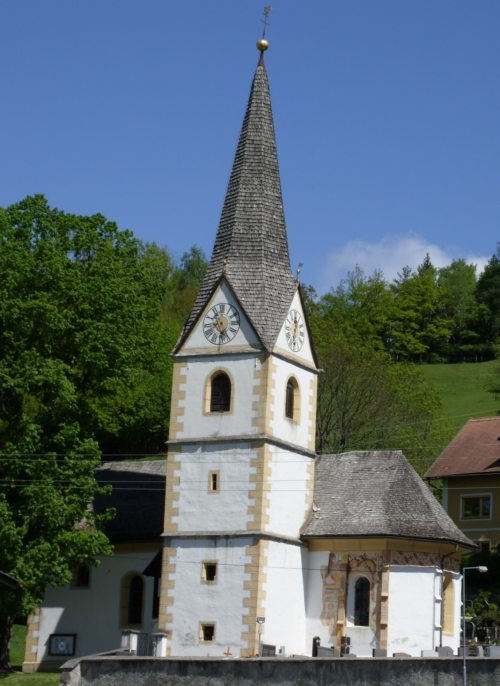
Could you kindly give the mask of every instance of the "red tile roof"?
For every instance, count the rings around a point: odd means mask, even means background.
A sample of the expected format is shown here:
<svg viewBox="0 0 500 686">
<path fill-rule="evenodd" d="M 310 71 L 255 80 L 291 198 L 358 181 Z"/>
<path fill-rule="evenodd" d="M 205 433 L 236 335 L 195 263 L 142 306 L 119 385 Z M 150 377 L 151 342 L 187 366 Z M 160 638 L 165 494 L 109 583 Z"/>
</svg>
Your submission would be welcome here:
<svg viewBox="0 0 500 686">
<path fill-rule="evenodd" d="M 489 474 L 500 473 L 500 417 L 490 417 L 492 418 L 470 419 L 445 449 L 426 473 L 424 478 L 436 478 L 475 474 Z"/>
</svg>

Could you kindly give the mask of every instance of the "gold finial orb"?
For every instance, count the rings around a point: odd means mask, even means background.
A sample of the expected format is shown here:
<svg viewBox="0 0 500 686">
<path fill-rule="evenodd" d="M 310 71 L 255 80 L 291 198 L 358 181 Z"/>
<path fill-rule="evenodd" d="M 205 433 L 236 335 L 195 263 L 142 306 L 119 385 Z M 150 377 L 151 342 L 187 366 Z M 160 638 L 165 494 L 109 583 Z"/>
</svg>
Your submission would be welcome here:
<svg viewBox="0 0 500 686">
<path fill-rule="evenodd" d="M 257 41 L 257 49 L 262 53 L 266 51 L 269 47 L 269 43 L 266 39 L 262 38 Z"/>
</svg>

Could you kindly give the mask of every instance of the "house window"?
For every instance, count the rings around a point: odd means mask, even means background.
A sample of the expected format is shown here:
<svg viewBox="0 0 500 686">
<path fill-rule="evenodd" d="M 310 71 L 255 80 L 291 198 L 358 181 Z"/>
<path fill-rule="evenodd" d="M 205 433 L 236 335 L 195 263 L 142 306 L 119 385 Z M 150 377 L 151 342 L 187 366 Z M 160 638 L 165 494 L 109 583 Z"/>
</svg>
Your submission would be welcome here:
<svg viewBox="0 0 500 686">
<path fill-rule="evenodd" d="M 480 495 L 473 495 L 462 496 L 461 502 L 462 506 L 462 519 L 491 519 L 491 495 Z"/>
<path fill-rule="evenodd" d="M 220 481 L 219 476 L 219 471 L 210 471 L 209 474 L 208 489 L 209 493 L 214 493 L 219 492 Z"/>
<path fill-rule="evenodd" d="M 285 417 L 298 423 L 300 411 L 300 400 L 299 389 L 297 381 L 294 377 L 290 377 L 287 382 L 285 400 Z"/>
<path fill-rule="evenodd" d="M 73 569 L 73 573 L 70 588 L 79 588 L 81 589 L 90 587 L 90 565 L 84 564 Z"/>
<path fill-rule="evenodd" d="M 211 378 L 210 391 L 210 412 L 216 413 L 229 412 L 231 401 L 231 382 L 228 375 L 224 372 L 218 372 Z"/>
<path fill-rule="evenodd" d="M 122 579 L 120 599 L 120 623 L 121 627 L 132 627 L 142 625 L 143 615 L 144 582 L 142 576 L 135 572 L 131 572 Z"/>
<path fill-rule="evenodd" d="M 200 623 L 200 641 L 206 643 L 214 641 L 215 637 L 215 624 L 211 623 Z"/>
<path fill-rule="evenodd" d="M 443 585 L 443 632 L 446 634 L 454 634 L 454 606 L 455 604 L 453 578 L 450 572 L 445 572 L 444 576 Z"/>
<path fill-rule="evenodd" d="M 356 580 L 354 591 L 354 624 L 357 626 L 369 626 L 370 588 L 370 581 L 365 577 L 361 577 Z"/>
<path fill-rule="evenodd" d="M 210 583 L 214 584 L 217 580 L 217 562 L 202 562 L 202 581 L 206 583 Z"/>
</svg>

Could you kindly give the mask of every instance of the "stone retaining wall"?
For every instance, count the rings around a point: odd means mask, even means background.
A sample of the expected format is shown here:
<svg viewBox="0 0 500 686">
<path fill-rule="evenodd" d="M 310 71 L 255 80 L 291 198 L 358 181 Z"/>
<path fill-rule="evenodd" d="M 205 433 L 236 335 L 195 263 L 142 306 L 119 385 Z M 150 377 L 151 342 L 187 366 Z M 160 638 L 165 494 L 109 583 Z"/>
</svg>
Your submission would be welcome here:
<svg viewBox="0 0 500 686">
<path fill-rule="evenodd" d="M 462 684 L 463 664 L 461 658 L 355 658 L 267 658 L 245 659 L 197 658 L 156 658 L 128 656 L 96 656 L 70 661 L 63 666 L 61 681 L 65 686 L 259 686 L 267 685 L 278 686 L 398 686 L 455 686 Z M 467 662 L 468 680 L 476 686 L 498 686 L 500 682 L 500 659 L 490 658 L 470 658 Z"/>
</svg>

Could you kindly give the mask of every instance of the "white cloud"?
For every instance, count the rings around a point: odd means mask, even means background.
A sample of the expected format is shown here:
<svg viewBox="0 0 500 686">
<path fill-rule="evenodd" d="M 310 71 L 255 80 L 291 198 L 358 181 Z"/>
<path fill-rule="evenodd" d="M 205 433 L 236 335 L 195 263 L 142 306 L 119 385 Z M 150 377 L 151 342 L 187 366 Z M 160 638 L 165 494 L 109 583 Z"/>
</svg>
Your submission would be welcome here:
<svg viewBox="0 0 500 686">
<path fill-rule="evenodd" d="M 326 266 L 321 279 L 320 292 L 325 292 L 334 287 L 357 265 L 362 268 L 366 275 L 370 275 L 377 269 L 382 271 L 385 279 L 390 283 L 403 268 L 407 265 L 414 269 L 422 262 L 428 252 L 433 265 L 438 268 L 448 265 L 453 259 L 464 258 L 466 262 L 476 264 L 478 275 L 484 268 L 490 257 L 480 257 L 473 255 L 465 255 L 454 249 L 444 249 L 420 236 L 414 233 L 402 236 L 385 236 L 378 242 L 371 243 L 363 240 L 351 240 L 338 250 L 332 251 L 327 255 Z"/>
</svg>

